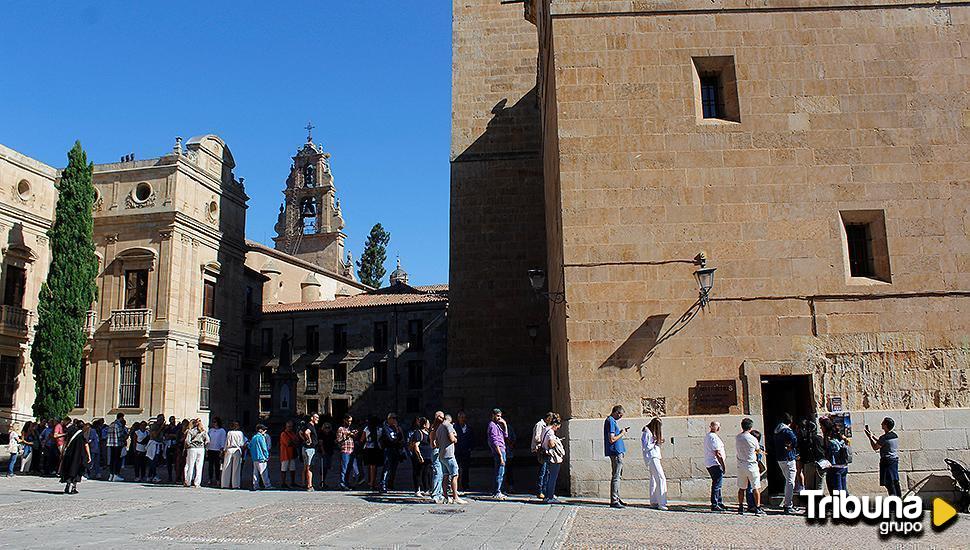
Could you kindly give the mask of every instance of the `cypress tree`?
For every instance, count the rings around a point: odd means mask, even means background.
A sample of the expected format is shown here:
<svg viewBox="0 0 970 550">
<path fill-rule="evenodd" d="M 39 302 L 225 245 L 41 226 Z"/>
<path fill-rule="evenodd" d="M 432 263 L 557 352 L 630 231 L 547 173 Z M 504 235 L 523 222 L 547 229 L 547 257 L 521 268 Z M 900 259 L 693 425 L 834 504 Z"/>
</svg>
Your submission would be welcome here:
<svg viewBox="0 0 970 550">
<path fill-rule="evenodd" d="M 73 409 L 80 384 L 80 369 L 86 337 L 84 330 L 86 314 L 96 296 L 97 261 L 93 239 L 93 205 L 95 192 L 92 181 L 93 165 L 88 163 L 86 155 L 78 140 L 68 154 L 68 165 L 63 171 L 58 186 L 58 197 L 53 225 L 48 234 L 52 260 L 47 280 L 41 287 L 38 308 L 38 320 L 31 352 L 36 389 L 36 396 L 33 408 L 35 416 L 43 418 L 61 418 Z"/>
<path fill-rule="evenodd" d="M 363 253 L 357 262 L 359 279 L 362 283 L 376 288 L 380 286 L 385 273 L 384 264 L 386 260 L 386 247 L 390 239 L 390 234 L 378 223 L 373 226 L 367 239 Z"/>
</svg>

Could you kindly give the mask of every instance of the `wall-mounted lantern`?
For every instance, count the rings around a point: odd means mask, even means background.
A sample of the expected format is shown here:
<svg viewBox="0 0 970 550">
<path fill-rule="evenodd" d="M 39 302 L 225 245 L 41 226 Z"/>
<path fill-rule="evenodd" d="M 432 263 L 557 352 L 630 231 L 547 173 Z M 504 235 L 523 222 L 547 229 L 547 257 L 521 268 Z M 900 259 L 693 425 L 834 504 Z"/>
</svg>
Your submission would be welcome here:
<svg viewBox="0 0 970 550">
<path fill-rule="evenodd" d="M 711 299 L 709 295 L 714 283 L 714 275 L 717 268 L 713 267 L 706 267 L 707 259 L 705 253 L 701 252 L 694 258 L 695 264 L 699 266 L 698 270 L 693 273 L 698 284 L 699 294 L 699 303 L 701 308 L 705 308 Z"/>
<path fill-rule="evenodd" d="M 565 303 L 565 292 L 552 292 L 552 293 L 543 291 L 546 281 L 546 275 L 543 269 L 529 269 L 528 274 L 530 284 L 537 297 L 544 297 L 554 303 Z"/>
</svg>

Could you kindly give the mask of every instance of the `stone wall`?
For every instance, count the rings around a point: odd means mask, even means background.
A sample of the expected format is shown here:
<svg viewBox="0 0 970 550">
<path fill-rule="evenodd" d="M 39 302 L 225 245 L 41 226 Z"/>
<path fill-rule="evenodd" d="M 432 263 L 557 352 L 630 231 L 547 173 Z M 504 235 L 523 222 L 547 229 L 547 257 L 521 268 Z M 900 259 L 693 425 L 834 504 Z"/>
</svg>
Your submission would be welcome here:
<svg viewBox="0 0 970 550">
<path fill-rule="evenodd" d="M 875 430 L 885 416 L 892 417 L 896 422 L 896 431 L 900 438 L 900 481 L 904 491 L 916 486 L 928 476 L 933 476 L 919 491 L 920 496 L 948 495 L 953 492 L 944 458 L 958 459 L 970 465 L 970 451 L 967 444 L 970 436 L 970 408 L 938 410 L 871 410 L 853 414 L 853 462 L 849 467 L 848 488 L 855 494 L 885 494 L 878 482 L 878 452 L 872 451 L 862 430 L 867 423 Z M 668 442 L 662 449 L 662 464 L 668 480 L 668 493 L 671 500 L 705 501 L 709 498 L 710 480 L 703 461 L 703 439 L 709 430 L 709 423 L 715 420 L 721 423 L 720 435 L 725 444 L 726 470 L 723 492 L 725 502 L 734 502 L 736 491 L 736 466 L 734 440 L 744 415 L 668 417 L 663 418 L 663 433 Z M 603 419 L 571 419 L 565 426 L 568 448 L 567 455 L 571 495 L 609 498 L 610 462 L 603 454 Z M 649 470 L 643 461 L 640 442 L 641 429 L 651 419 L 625 417 L 618 424 L 631 427 L 630 435 L 625 439 L 627 449 L 621 493 L 627 498 L 649 498 Z M 754 418 L 755 428 L 766 434 L 775 427 L 765 428 L 761 419 Z"/>
</svg>

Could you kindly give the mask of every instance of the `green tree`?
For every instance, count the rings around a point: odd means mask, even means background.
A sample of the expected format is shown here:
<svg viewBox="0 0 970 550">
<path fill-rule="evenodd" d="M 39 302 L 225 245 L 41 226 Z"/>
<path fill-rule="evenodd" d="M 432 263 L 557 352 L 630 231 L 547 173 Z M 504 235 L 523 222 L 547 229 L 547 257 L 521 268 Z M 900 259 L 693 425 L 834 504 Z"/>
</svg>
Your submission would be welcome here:
<svg viewBox="0 0 970 550">
<path fill-rule="evenodd" d="M 41 287 L 36 332 L 31 351 L 34 377 L 36 381 L 36 396 L 33 409 L 35 415 L 42 418 L 62 417 L 73 409 L 77 392 L 80 386 L 80 369 L 86 337 L 84 330 L 86 314 L 96 296 L 97 261 L 93 239 L 93 206 L 95 191 L 92 182 L 93 165 L 89 163 L 79 141 L 68 153 L 68 163 L 57 186 L 58 195 L 53 226 L 48 234 L 52 259 L 47 280 Z"/>
<path fill-rule="evenodd" d="M 390 235 L 379 222 L 373 226 L 367 239 L 363 253 L 357 263 L 359 279 L 362 283 L 376 288 L 380 286 L 385 273 L 384 263 L 386 259 L 386 247 L 390 239 Z"/>
</svg>

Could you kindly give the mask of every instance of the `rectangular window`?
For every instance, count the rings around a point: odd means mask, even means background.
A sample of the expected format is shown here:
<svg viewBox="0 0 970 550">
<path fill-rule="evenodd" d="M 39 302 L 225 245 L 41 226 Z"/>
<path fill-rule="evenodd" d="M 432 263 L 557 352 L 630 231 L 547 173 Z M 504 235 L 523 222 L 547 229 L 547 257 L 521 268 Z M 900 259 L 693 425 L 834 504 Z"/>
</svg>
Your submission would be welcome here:
<svg viewBox="0 0 970 550">
<path fill-rule="evenodd" d="M 347 349 L 347 328 L 346 324 L 335 324 L 333 327 L 333 353 L 340 354 L 346 353 Z"/>
<path fill-rule="evenodd" d="M 386 352 L 388 348 L 388 323 L 385 321 L 374 322 L 374 335 L 373 348 L 375 352 Z"/>
<path fill-rule="evenodd" d="M 413 319 L 408 321 L 408 336 L 409 350 L 414 351 L 419 351 L 423 350 L 423 320 L 419 319 Z"/>
<path fill-rule="evenodd" d="M 334 378 L 333 383 L 333 393 L 341 394 L 347 392 L 347 367 L 346 363 L 339 363 L 334 367 L 333 374 Z"/>
<path fill-rule="evenodd" d="M 20 361 L 18 356 L 12 356 L 4 355 L 0 357 L 0 406 L 12 407 L 13 403 L 13 396 L 15 390 Z"/>
<path fill-rule="evenodd" d="M 214 281 L 208 280 L 204 280 L 203 305 L 203 316 L 213 318 L 215 317 L 216 291 L 216 285 Z"/>
<path fill-rule="evenodd" d="M 724 121 L 737 122 L 741 121 L 735 61 L 733 56 L 692 57 L 693 64 L 696 110 L 698 119 L 708 121 Z"/>
<path fill-rule="evenodd" d="M 858 211 L 840 211 L 842 224 L 847 280 L 848 284 L 865 284 L 867 280 L 891 283 L 891 272 L 884 210 L 860 210 Z"/>
<path fill-rule="evenodd" d="M 374 383 L 375 389 L 386 389 L 388 386 L 388 362 L 385 360 L 375 362 L 374 375 Z"/>
<path fill-rule="evenodd" d="M 264 356 L 271 357 L 274 355 L 273 346 L 273 328 L 263 328 L 262 330 L 261 351 Z"/>
<path fill-rule="evenodd" d="M 23 308 L 26 285 L 26 270 L 22 268 L 10 265 L 6 265 L 6 276 L 4 292 L 4 304 L 19 308 Z"/>
<path fill-rule="evenodd" d="M 272 406 L 272 398 L 260 398 L 259 403 L 260 413 L 267 414 L 271 412 Z"/>
<path fill-rule="evenodd" d="M 140 392 L 141 370 L 142 362 L 141 358 L 122 358 L 120 361 L 119 408 L 138 408 L 140 404 Z"/>
<path fill-rule="evenodd" d="M 200 376 L 200 410 L 209 410 L 210 406 L 210 391 L 211 369 L 211 363 L 201 363 Z"/>
<path fill-rule="evenodd" d="M 272 368 L 267 367 L 260 370 L 260 385 L 259 390 L 260 394 L 270 394 L 272 390 L 272 377 L 273 375 Z"/>
<path fill-rule="evenodd" d="M 87 362 L 82 359 L 79 369 L 79 383 L 78 390 L 76 394 L 75 404 L 75 408 L 84 408 L 85 394 L 86 370 Z"/>
<path fill-rule="evenodd" d="M 316 394 L 319 390 L 319 367 L 312 366 L 307 368 L 306 373 L 306 388 L 305 392 L 308 394 Z"/>
<path fill-rule="evenodd" d="M 306 404 L 306 414 L 311 415 L 319 412 L 319 399 L 307 399 Z"/>
<path fill-rule="evenodd" d="M 148 269 L 139 269 L 137 270 L 125 270 L 125 309 L 143 309 L 147 308 L 148 281 Z"/>
<path fill-rule="evenodd" d="M 317 325 L 308 325 L 306 328 L 306 353 L 315 354 L 319 352 L 319 333 Z"/>
<path fill-rule="evenodd" d="M 408 361 L 408 389 L 423 389 L 423 361 L 417 360 Z"/>
</svg>

